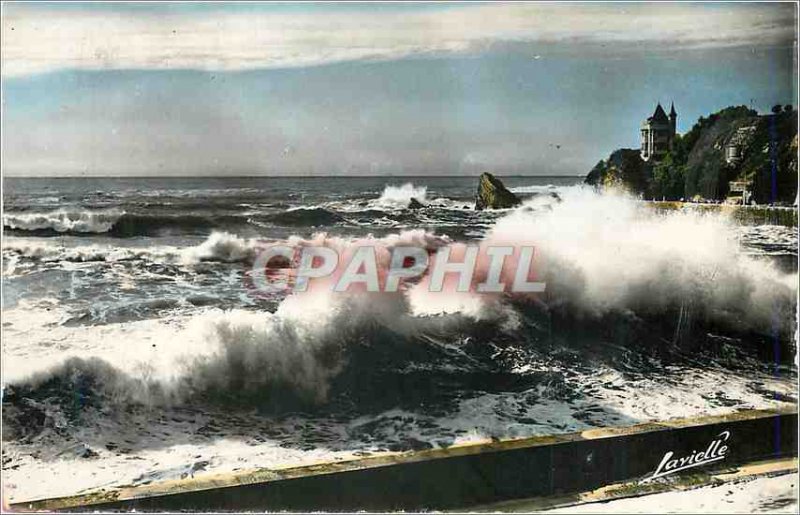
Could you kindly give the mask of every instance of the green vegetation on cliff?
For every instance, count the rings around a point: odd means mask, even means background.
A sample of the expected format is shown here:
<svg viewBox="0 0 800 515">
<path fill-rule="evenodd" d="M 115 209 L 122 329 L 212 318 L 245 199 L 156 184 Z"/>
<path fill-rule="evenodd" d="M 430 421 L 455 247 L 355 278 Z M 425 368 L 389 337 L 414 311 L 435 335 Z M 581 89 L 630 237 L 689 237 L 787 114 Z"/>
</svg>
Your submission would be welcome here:
<svg viewBox="0 0 800 515">
<path fill-rule="evenodd" d="M 608 159 L 598 163 L 586 177 L 586 183 L 601 187 L 618 186 L 649 199 L 701 199 L 724 200 L 729 194 L 729 181 L 749 181 L 753 200 L 759 203 L 793 203 L 797 193 L 797 111 L 788 106 L 774 109 L 772 114 L 762 115 L 744 106 L 726 108 L 707 117 L 701 117 L 691 130 L 681 136 L 677 135 L 669 152 L 658 162 L 644 162 L 636 149 L 621 149 L 613 152 Z M 726 155 L 726 149 L 732 146 L 736 148 L 736 158 Z M 773 184 L 773 166 L 775 171 Z"/>
<path fill-rule="evenodd" d="M 611 154 L 607 160 L 599 162 L 588 175 L 586 179 L 587 183 L 603 187 L 622 187 L 637 193 L 643 192 L 647 187 L 647 178 L 646 163 L 641 159 L 639 150 L 627 149 L 618 149 Z"/>
</svg>

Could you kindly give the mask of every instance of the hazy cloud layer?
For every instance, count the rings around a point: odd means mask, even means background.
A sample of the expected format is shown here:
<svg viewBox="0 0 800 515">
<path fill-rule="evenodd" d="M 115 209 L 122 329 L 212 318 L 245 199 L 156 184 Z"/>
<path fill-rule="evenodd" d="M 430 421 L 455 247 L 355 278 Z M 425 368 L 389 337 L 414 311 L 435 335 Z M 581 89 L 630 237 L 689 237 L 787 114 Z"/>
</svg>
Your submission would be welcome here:
<svg viewBox="0 0 800 515">
<path fill-rule="evenodd" d="M 424 9 L 407 8 L 390 11 L 379 7 L 346 5 L 290 10 L 210 4 L 208 9 L 135 9 L 63 8 L 25 4 L 5 4 L 2 25 L 3 76 L 17 76 L 63 69 L 176 69 L 231 70 L 296 67 L 344 61 L 396 59 L 418 55 L 428 56 L 479 53 L 496 44 L 577 43 L 615 44 L 621 48 L 626 43 L 656 44 L 661 48 L 694 48 L 787 45 L 793 43 L 795 23 L 794 4 L 601 4 L 460 4 Z"/>
<path fill-rule="evenodd" d="M 697 118 L 729 105 L 750 105 L 764 112 L 777 103 L 796 102 L 795 8 L 794 4 L 572 4 L 294 4 L 266 5 L 213 3 L 151 4 L 116 3 L 49 5 L 7 4 L 3 4 L 2 35 L 3 112 L 2 155 L 3 173 L 20 175 L 431 174 L 476 174 L 489 169 L 502 174 L 583 174 L 616 147 L 637 147 L 639 122 L 651 113 L 657 101 L 677 103 L 679 130 L 686 131 Z"/>
</svg>

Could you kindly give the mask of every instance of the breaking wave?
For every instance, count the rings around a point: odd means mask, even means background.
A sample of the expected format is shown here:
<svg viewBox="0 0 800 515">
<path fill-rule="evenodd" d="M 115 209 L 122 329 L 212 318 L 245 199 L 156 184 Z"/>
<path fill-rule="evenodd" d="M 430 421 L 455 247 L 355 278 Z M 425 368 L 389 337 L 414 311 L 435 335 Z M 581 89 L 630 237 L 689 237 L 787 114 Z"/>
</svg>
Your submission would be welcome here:
<svg viewBox="0 0 800 515">
<path fill-rule="evenodd" d="M 116 263 L 128 261 L 142 261 L 165 264 L 190 265 L 203 262 L 238 263 L 247 263 L 252 262 L 259 244 L 258 239 L 246 239 L 224 231 L 213 231 L 201 244 L 189 247 L 181 247 L 173 246 L 121 247 L 110 245 L 65 246 L 45 241 L 24 238 L 16 239 L 7 239 L 4 243 L 3 252 L 9 263 L 3 274 L 10 276 L 14 274 L 14 265 L 21 258 L 43 263 L 82 263 L 99 262 Z"/>
<path fill-rule="evenodd" d="M 387 185 L 379 199 L 375 202 L 379 206 L 394 208 L 404 208 L 408 206 L 412 198 L 420 202 L 425 203 L 426 201 L 427 187 L 423 186 L 418 187 L 411 183 L 406 183 L 399 186 Z"/>
<path fill-rule="evenodd" d="M 299 207 L 272 214 L 173 214 L 137 214 L 118 211 L 62 210 L 45 213 L 5 213 L 3 219 L 4 228 L 9 232 L 36 236 L 91 235 L 101 234 L 122 238 L 142 236 L 161 236 L 173 234 L 206 234 L 214 230 L 236 229 L 250 224 L 257 225 L 272 225 L 294 227 L 319 227 L 347 223 L 346 219 L 337 213 L 321 207 Z"/>
<path fill-rule="evenodd" d="M 226 232 L 213 232 L 203 243 L 197 246 L 186 249 L 181 253 L 181 260 L 185 263 L 191 263 L 203 261 L 242 262 L 252 262 L 255 255 L 257 244 L 256 240 L 247 240 Z"/>
<path fill-rule="evenodd" d="M 485 238 L 497 244 L 530 244 L 536 246 L 547 285 L 549 302 L 555 306 L 565 303 L 572 310 L 585 316 L 600 316 L 614 311 L 636 315 L 668 313 L 670 309 L 690 310 L 694 318 L 708 322 L 714 321 L 728 326 L 770 332 L 778 328 L 783 334 L 793 323 L 794 299 L 797 289 L 796 275 L 783 273 L 771 262 L 754 259 L 745 253 L 737 240 L 736 226 L 725 217 L 692 213 L 656 214 L 646 205 L 625 196 L 599 195 L 582 187 L 562 190 L 562 202 L 554 202 L 540 213 L 522 208 L 498 221 Z"/>
<path fill-rule="evenodd" d="M 124 248 L 102 245 L 94 245 L 67 247 L 46 242 L 24 239 L 6 239 L 3 246 L 3 253 L 10 257 L 20 257 L 47 263 L 58 262 L 73 262 L 77 263 L 90 262 L 117 262 L 141 259 L 156 261 L 170 261 L 181 255 L 182 251 L 178 247 L 160 246 Z M 7 270 L 6 274 L 14 273 Z M 189 252 L 188 248 L 185 252 Z"/>
<path fill-rule="evenodd" d="M 224 227 L 228 224 L 243 223 L 246 219 L 234 216 L 180 215 L 155 215 L 126 213 L 119 211 L 60 210 L 47 213 L 6 213 L 3 217 L 4 228 L 12 232 L 41 236 L 55 236 L 67 234 L 78 235 L 104 234 L 117 237 L 154 236 L 166 234 L 174 231 L 187 232 L 206 232 L 211 229 Z"/>
<path fill-rule="evenodd" d="M 165 336 L 156 360 L 132 365 L 110 357 L 74 360 L 10 386 L 15 399 L 40 399 L 51 381 L 74 381 L 76 375 L 90 375 L 88 382 L 105 397 L 140 402 L 225 402 L 285 409 L 325 405 L 330 402 L 401 403 L 404 390 L 418 403 L 458 395 L 466 389 L 531 388 L 552 365 L 552 360 L 566 352 L 564 363 L 601 358 L 625 368 L 633 363 L 639 373 L 647 368 L 648 359 L 631 356 L 705 354 L 726 362 L 726 367 L 742 366 L 748 356 L 775 358 L 774 338 L 781 343 L 779 362 L 789 363 L 794 359 L 793 340 L 798 276 L 781 272 L 770 263 L 744 254 L 735 236 L 735 228 L 723 217 L 693 213 L 659 213 L 627 196 L 600 195 L 585 188 L 562 190 L 561 201 L 532 201 L 500 218 L 482 240 L 482 245 L 535 246 L 534 272 L 548 285 L 545 294 L 431 293 L 424 278 L 397 293 L 363 294 L 335 294 L 324 288 L 287 296 L 273 313 L 235 311 L 203 313 L 192 323 L 199 328 Z M 351 239 L 320 234 L 310 239 L 291 237 L 289 243 L 346 249 L 367 241 L 386 250 L 399 245 L 419 245 L 431 250 L 443 245 L 461 245 L 424 231 L 410 231 L 381 238 Z M 220 232 L 192 251 L 194 259 L 250 260 L 253 242 Z M 409 369 L 425 371 L 409 375 Z"/>
<path fill-rule="evenodd" d="M 3 224 L 6 229 L 34 232 L 77 233 L 106 233 L 112 229 L 124 213 L 119 211 L 89 211 L 81 210 L 77 211 L 63 210 L 58 210 L 53 212 L 43 213 L 5 213 L 3 217 Z"/>
</svg>

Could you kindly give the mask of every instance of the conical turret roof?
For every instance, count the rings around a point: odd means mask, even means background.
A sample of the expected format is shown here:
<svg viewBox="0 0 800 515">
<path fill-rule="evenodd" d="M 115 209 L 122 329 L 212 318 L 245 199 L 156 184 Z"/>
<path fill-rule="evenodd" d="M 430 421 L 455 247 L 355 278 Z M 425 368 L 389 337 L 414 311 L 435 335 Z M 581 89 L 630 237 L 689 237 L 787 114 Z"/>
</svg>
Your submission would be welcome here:
<svg viewBox="0 0 800 515">
<path fill-rule="evenodd" d="M 669 122 L 668 118 L 665 112 L 660 103 L 659 102 L 651 119 L 656 122 Z"/>
</svg>

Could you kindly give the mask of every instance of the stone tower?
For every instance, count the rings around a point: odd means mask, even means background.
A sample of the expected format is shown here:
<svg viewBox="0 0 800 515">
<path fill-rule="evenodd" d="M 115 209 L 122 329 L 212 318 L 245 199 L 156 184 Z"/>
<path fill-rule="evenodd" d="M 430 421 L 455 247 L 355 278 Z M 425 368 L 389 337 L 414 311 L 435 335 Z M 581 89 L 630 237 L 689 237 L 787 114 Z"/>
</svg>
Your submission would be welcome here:
<svg viewBox="0 0 800 515">
<path fill-rule="evenodd" d="M 644 161 L 648 161 L 652 160 L 656 161 L 661 159 L 667 151 L 671 149 L 676 130 L 677 113 L 675 111 L 673 103 L 669 117 L 665 112 L 659 102 L 652 116 L 643 121 L 640 131 L 641 137 L 641 156 Z"/>
<path fill-rule="evenodd" d="M 676 133 L 677 114 L 674 106 L 674 102 L 672 102 L 670 111 L 669 116 L 673 140 Z"/>
</svg>

